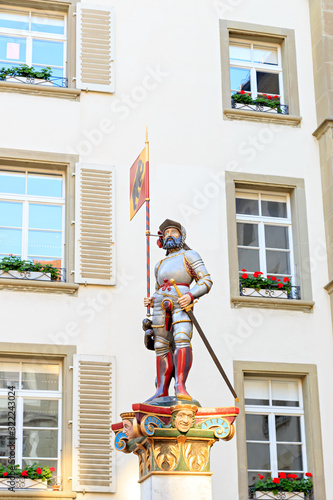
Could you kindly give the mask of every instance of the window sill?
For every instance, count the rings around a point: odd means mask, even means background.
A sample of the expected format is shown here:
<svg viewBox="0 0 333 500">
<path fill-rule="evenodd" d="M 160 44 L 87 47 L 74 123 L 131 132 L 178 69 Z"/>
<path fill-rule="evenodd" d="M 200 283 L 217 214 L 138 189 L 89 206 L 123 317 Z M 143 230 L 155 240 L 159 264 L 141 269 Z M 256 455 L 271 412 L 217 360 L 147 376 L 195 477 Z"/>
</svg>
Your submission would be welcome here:
<svg viewBox="0 0 333 500">
<path fill-rule="evenodd" d="M 55 500 L 62 499 L 74 499 L 78 496 L 75 492 L 43 491 L 29 490 L 25 490 L 5 491 L 7 490 L 1 491 L 0 489 L 0 498 L 9 498 L 13 500 L 28 498 L 30 499 L 39 498 L 44 499 L 42 498 L 47 498 Z"/>
<path fill-rule="evenodd" d="M 81 93 L 81 91 L 77 89 L 66 88 L 58 87 L 49 87 L 40 85 L 36 85 L 23 83 L 15 83 L 0 81 L 0 92 L 25 93 L 25 94 L 46 96 L 47 97 L 54 97 L 74 100 L 78 100 Z"/>
<path fill-rule="evenodd" d="M 70 283 L 30 280 L 21 279 L 1 278 L 0 281 L 0 290 L 6 290 L 28 292 L 37 292 L 48 293 L 67 294 L 72 295 L 76 293 L 79 288 L 79 285 L 75 283 Z"/>
<path fill-rule="evenodd" d="M 297 127 L 300 126 L 301 121 L 302 117 L 298 116 L 268 113 L 261 112 L 248 110 L 235 109 L 229 108 L 231 109 L 224 109 L 223 113 L 225 118 L 231 120 L 245 120 L 249 121 L 262 122 L 275 123 Z"/>
<path fill-rule="evenodd" d="M 231 296 L 231 302 L 234 308 L 245 307 L 253 307 L 262 308 L 292 310 L 296 310 L 306 312 L 312 312 L 314 304 L 314 301 L 299 300 L 285 299 L 263 298 L 257 297 L 235 296 Z"/>
</svg>

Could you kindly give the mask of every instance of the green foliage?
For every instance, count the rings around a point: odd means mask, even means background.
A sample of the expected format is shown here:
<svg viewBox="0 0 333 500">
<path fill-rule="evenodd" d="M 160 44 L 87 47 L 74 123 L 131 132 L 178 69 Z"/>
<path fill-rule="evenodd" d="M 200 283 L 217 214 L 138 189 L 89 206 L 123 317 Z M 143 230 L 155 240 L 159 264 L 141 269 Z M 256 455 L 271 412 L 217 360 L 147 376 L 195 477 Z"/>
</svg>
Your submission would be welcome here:
<svg viewBox="0 0 333 500">
<path fill-rule="evenodd" d="M 42 264 L 38 262 L 35 263 L 31 261 L 22 260 L 22 258 L 11 255 L 8 257 L 4 257 L 0 262 L 0 270 L 7 272 L 13 270 L 21 272 L 32 272 L 51 273 L 51 280 L 55 280 L 59 279 L 60 275 L 60 270 L 49 264 Z"/>
<path fill-rule="evenodd" d="M 14 66 L 11 68 L 6 68 L 2 67 L 0 70 L 0 80 L 5 80 L 7 76 L 18 77 L 25 77 L 42 79 L 46 80 L 50 80 L 52 75 L 52 71 L 51 67 L 48 67 L 38 70 L 31 66 L 31 67 L 25 64 L 22 64 L 18 66 Z"/>
<path fill-rule="evenodd" d="M 299 479 L 286 477 L 281 479 L 281 473 L 279 478 L 274 478 L 274 480 L 271 477 L 267 479 L 258 479 L 252 487 L 255 491 L 269 491 L 276 495 L 281 491 L 290 492 L 302 492 L 307 494 L 311 491 L 313 487 L 313 481 L 309 478 L 303 478 Z M 280 481 L 278 483 L 273 481 Z"/>
<path fill-rule="evenodd" d="M 46 466 L 42 466 L 37 463 L 32 464 L 25 468 L 27 469 L 22 469 L 18 464 L 14 465 L 9 465 L 5 466 L 2 464 L 0 464 L 0 477 L 20 477 L 24 477 L 36 480 L 37 479 L 44 481 L 52 479 L 52 471 L 56 470 L 52 466 L 50 470 L 50 468 Z"/>
<path fill-rule="evenodd" d="M 280 106 L 280 98 L 271 98 L 267 96 L 258 97 L 255 99 L 252 98 L 250 94 L 241 91 L 241 93 L 237 93 L 232 95 L 232 99 L 237 103 L 245 104 L 250 105 L 255 105 L 266 106 L 277 110 L 278 113 L 282 113 L 282 110 Z"/>
</svg>

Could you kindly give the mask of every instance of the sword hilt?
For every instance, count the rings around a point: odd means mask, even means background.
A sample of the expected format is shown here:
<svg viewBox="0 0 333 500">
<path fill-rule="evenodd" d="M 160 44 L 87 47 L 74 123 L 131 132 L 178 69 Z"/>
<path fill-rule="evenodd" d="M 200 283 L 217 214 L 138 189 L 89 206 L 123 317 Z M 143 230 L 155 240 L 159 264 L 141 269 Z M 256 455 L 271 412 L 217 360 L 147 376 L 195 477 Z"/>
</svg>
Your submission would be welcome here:
<svg viewBox="0 0 333 500">
<path fill-rule="evenodd" d="M 175 280 L 174 279 L 170 279 L 170 282 L 173 287 L 174 287 L 179 298 L 181 298 L 183 296 L 176 284 Z M 194 304 L 190 304 L 184 308 L 181 308 L 187 312 L 192 309 Z"/>
</svg>

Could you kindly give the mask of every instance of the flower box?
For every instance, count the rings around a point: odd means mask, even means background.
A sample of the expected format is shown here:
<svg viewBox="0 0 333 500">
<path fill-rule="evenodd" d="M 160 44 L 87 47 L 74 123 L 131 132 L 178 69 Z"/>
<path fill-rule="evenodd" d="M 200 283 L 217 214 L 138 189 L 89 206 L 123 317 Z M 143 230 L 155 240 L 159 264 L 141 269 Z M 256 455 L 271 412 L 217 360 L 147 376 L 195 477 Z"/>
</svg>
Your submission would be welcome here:
<svg viewBox="0 0 333 500">
<path fill-rule="evenodd" d="M 51 281 L 51 273 L 46 273 L 34 271 L 24 271 L 10 270 L 8 271 L 0 270 L 0 278 L 21 279 L 33 280 L 46 281 Z"/>
<path fill-rule="evenodd" d="M 255 495 L 256 500 L 300 500 L 300 499 L 304 500 L 305 497 L 303 492 L 291 492 L 281 491 L 274 495 L 273 492 L 263 491 L 257 491 L 256 490 Z"/>
<path fill-rule="evenodd" d="M 287 291 L 285 291 L 277 289 L 261 289 L 259 290 L 254 288 L 246 287 L 242 288 L 242 295 L 245 296 L 259 297 L 272 298 L 288 299 L 288 295 Z"/>
<path fill-rule="evenodd" d="M 48 80 L 35 78 L 31 77 L 15 76 L 6 76 L 6 82 L 19 83 L 32 84 L 46 86 L 53 86 L 53 82 Z"/>
<path fill-rule="evenodd" d="M 33 479 L 21 477 L 17 477 L 12 479 L 8 478 L 0 478 L 0 489 L 6 489 L 13 488 L 16 492 L 16 490 L 25 489 L 25 490 L 30 489 L 35 489 L 46 490 L 48 487 L 47 481 L 37 480 L 39 479 Z M 15 486 L 13 483 L 13 479 L 15 480 Z"/>
<path fill-rule="evenodd" d="M 247 104 L 240 102 L 238 102 L 234 101 L 233 105 L 233 109 L 246 109 L 256 111 L 266 112 L 271 113 L 278 114 L 278 110 L 277 108 L 273 108 L 269 106 L 253 104 Z"/>
</svg>

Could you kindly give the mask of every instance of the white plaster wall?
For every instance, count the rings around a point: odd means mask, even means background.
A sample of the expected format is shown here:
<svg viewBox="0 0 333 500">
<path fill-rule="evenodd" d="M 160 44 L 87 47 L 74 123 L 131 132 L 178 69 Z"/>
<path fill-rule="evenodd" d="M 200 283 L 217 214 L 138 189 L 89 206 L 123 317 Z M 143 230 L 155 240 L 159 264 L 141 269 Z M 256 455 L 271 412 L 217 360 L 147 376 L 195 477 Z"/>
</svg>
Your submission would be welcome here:
<svg viewBox="0 0 333 500">
<path fill-rule="evenodd" d="M 189 245 L 201 253 L 215 282 L 212 292 L 197 305 L 196 314 L 228 375 L 232 377 L 232 360 L 246 360 L 317 364 L 318 370 L 325 466 L 326 473 L 333 468 L 331 449 L 333 437 L 329 420 L 333 410 L 330 385 L 332 374 L 332 336 L 328 296 L 323 287 L 327 282 L 327 275 L 318 150 L 312 134 L 316 127 L 308 5 L 306 0 L 253 1 L 168 0 L 114 0 L 116 35 L 116 91 L 114 95 L 82 92 L 79 102 L 14 94 L 0 93 L 1 121 L 1 147 L 65 153 L 79 153 L 83 162 L 115 165 L 117 178 L 116 199 L 116 238 L 118 287 L 81 286 L 77 297 L 0 291 L 1 339 L 16 342 L 75 344 L 79 353 L 115 355 L 117 360 L 116 413 L 130 410 L 132 403 L 143 401 L 153 393 L 155 373 L 154 354 L 144 349 L 140 322 L 146 313 L 141 301 L 145 293 L 145 209 L 129 222 L 128 192 L 129 168 L 144 146 L 145 126 L 149 125 L 151 178 L 151 224 L 153 233 L 165 218 L 180 220 L 187 228 Z M 313 260 L 312 282 L 315 305 L 313 313 L 251 309 L 232 309 L 230 305 L 225 192 L 223 178 L 224 170 L 236 170 L 241 172 L 305 178 L 310 254 Z M 302 120 L 301 128 L 222 120 L 219 18 L 295 29 L 296 38 L 298 82 Z M 205 406 L 233 405 L 233 400 L 196 333 L 193 340 L 194 362 L 188 383 L 189 392 Z M 238 489 L 236 439 L 228 443 L 215 444 L 212 451 L 213 499 L 224 498 L 237 499 Z M 117 458 L 117 493 L 111 496 L 116 500 L 139 498 L 137 457 L 119 454 Z M 110 120 L 110 133 L 95 133 L 105 118 Z M 152 242 L 152 264 L 164 255 Z M 85 494 L 85 500 L 107 498 L 102 494 Z M 250 332 L 245 329 L 248 322 L 258 322 L 258 327 Z M 144 94 L 140 89 L 147 80 L 152 88 Z M 252 138 L 258 140 L 260 151 L 249 145 Z M 333 500 L 333 490 L 327 485 L 327 500 Z M 109 5 L 107 0 L 90 0 L 89 3 Z M 235 345 L 227 341 L 227 333 L 233 336 Z M 214 176 L 223 180 L 212 185 Z"/>
</svg>

